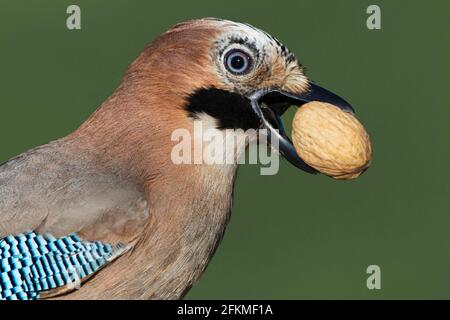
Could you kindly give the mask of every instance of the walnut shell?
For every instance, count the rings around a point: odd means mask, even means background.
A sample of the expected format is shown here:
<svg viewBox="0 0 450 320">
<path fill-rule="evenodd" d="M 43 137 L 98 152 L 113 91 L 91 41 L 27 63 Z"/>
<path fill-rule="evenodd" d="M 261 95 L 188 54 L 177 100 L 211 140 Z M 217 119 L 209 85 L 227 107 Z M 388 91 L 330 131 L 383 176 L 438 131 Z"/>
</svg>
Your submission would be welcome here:
<svg viewBox="0 0 450 320">
<path fill-rule="evenodd" d="M 350 113 L 346 112 L 331 104 L 314 101 L 303 105 L 297 111 L 293 120 L 292 131 L 292 139 L 297 152 L 302 159 L 308 164 L 320 172 L 337 179 L 352 179 L 356 178 L 366 170 L 370 164 L 372 156 L 372 151 L 370 139 L 362 124 Z"/>
</svg>

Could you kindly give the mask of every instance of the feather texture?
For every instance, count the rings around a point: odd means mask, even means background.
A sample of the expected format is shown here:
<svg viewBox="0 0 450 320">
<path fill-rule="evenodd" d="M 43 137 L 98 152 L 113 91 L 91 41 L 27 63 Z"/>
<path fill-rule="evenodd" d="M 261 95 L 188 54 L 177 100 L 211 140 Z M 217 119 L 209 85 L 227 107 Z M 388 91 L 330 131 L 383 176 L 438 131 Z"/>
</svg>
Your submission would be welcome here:
<svg viewBox="0 0 450 320">
<path fill-rule="evenodd" d="M 15 236 L 9 236 L 0 240 L 0 299 L 7 300 L 21 300 L 38 299 L 41 293 L 56 289 L 64 288 L 68 290 L 73 289 L 80 285 L 83 280 L 92 275 L 112 260 L 123 253 L 126 248 L 120 243 L 114 246 L 97 241 L 93 242 L 83 241 L 75 234 L 60 238 L 56 238 L 49 234 L 39 235 L 34 232 L 29 232 Z"/>
</svg>

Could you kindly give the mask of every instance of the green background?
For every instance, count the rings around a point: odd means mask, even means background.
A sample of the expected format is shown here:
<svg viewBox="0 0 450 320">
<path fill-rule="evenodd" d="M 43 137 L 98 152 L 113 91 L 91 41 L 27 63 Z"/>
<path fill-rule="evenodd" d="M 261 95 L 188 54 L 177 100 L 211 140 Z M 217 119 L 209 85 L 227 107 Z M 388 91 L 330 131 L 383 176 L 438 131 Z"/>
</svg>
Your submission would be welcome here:
<svg viewBox="0 0 450 320">
<path fill-rule="evenodd" d="M 152 39 L 175 23 L 188 19 L 213 16 L 251 23 L 278 37 L 299 57 L 311 78 L 343 96 L 355 106 L 358 116 L 370 133 L 373 141 L 374 159 L 371 169 L 357 181 L 343 182 L 301 172 L 283 161 L 279 175 L 259 176 L 259 166 L 249 165 L 241 167 L 236 187 L 233 215 L 224 240 L 203 277 L 192 289 L 186 298 L 249 298 L 262 299 L 357 298 L 368 299 L 391 298 L 450 298 L 450 151 L 449 144 L 450 96 L 448 87 L 450 47 L 450 1 L 320 1 L 314 0 L 278 1 L 99 1 L 1 0 L 0 6 L 0 162 L 31 148 L 67 134 L 78 126 L 117 86 L 126 67 Z M 66 6 L 77 3 L 82 9 L 82 31 L 70 31 L 65 28 Z M 366 9 L 369 4 L 379 4 L 382 11 L 382 30 L 371 31 L 366 28 Z M 372 264 L 381 266 L 382 289 L 370 291 L 366 286 L 366 267 Z"/>
</svg>

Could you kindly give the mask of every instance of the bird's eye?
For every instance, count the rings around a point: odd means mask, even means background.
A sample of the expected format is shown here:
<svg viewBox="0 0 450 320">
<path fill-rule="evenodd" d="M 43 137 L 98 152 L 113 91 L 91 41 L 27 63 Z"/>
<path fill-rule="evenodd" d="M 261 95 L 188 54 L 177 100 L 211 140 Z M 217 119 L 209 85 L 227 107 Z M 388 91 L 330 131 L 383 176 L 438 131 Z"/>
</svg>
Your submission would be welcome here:
<svg viewBox="0 0 450 320">
<path fill-rule="evenodd" d="M 236 50 L 230 50 L 225 56 L 225 60 L 224 58 L 225 65 L 228 71 L 236 75 L 241 75 L 246 73 L 250 70 L 252 62 L 250 56 L 246 53 L 243 51 L 235 49 Z"/>
</svg>

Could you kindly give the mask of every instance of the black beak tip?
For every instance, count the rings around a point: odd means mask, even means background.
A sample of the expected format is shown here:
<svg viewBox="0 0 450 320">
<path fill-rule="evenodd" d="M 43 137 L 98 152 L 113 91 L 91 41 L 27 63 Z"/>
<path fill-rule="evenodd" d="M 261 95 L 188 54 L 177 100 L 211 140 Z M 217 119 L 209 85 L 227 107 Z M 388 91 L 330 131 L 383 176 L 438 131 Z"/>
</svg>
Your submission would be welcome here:
<svg viewBox="0 0 450 320">
<path fill-rule="evenodd" d="M 342 110 L 354 114 L 355 112 L 354 108 L 345 100 L 339 96 L 332 92 L 320 86 L 315 83 L 311 82 L 310 85 L 310 92 L 300 96 L 309 102 L 312 101 L 318 101 L 328 103 L 337 106 Z"/>
</svg>

